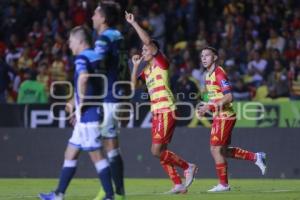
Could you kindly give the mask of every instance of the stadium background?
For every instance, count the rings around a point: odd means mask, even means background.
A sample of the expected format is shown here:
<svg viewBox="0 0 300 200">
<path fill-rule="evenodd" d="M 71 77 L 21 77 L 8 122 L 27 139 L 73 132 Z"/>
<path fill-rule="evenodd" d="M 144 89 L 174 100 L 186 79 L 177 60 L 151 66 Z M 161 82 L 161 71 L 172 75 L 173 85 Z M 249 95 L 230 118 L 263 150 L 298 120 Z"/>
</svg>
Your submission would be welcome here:
<svg viewBox="0 0 300 200">
<path fill-rule="evenodd" d="M 170 60 L 172 88 L 178 102 L 189 102 L 194 105 L 205 97 L 202 78 L 203 70 L 199 61 L 199 49 L 208 44 L 219 49 L 219 62 L 226 70 L 233 85 L 233 92 L 237 107 L 252 102 L 262 103 L 264 118 L 257 120 L 241 119 L 234 132 L 234 143 L 254 151 L 264 150 L 268 153 L 270 170 L 266 178 L 300 178 L 299 144 L 300 106 L 300 4 L 298 0 L 208 0 L 204 1 L 190 0 L 168 0 L 164 1 L 138 0 L 120 0 L 120 12 L 127 10 L 132 11 L 143 26 L 157 40 Z M 71 130 L 65 122 L 60 123 L 49 116 L 50 104 L 65 101 L 49 96 L 51 84 L 56 81 L 72 81 L 72 58 L 67 45 L 68 30 L 77 25 L 91 26 L 91 16 L 98 1 L 20 0 L 2 0 L 0 10 L 0 103 L 0 177 L 40 177 L 57 177 L 62 160 L 62 152 Z M 128 127 L 121 130 L 122 151 L 125 157 L 126 177 L 164 177 L 163 172 L 150 155 L 149 111 L 147 106 L 140 111 L 141 119 L 135 121 Z M 208 149 L 209 121 L 200 121 L 192 118 L 181 122 L 175 134 L 173 148 L 179 148 L 178 152 L 187 158 L 195 161 L 200 167 L 199 178 L 215 178 L 213 162 Z M 45 88 L 46 101 L 27 104 L 18 99 L 20 85 L 28 78 L 27 73 L 33 71 L 37 72 L 37 79 Z M 258 169 L 243 162 L 230 161 L 230 176 L 234 178 L 259 178 Z M 129 55 L 137 54 L 141 45 L 134 31 L 122 20 L 118 27 L 124 32 Z M 94 177 L 86 156 L 81 163 L 78 177 Z M 140 87 L 131 102 L 137 104 L 149 101 L 144 87 Z M 59 86 L 53 88 L 56 95 L 64 95 L 68 93 L 68 88 Z M 180 113 L 185 113 L 187 109 L 182 107 Z M 257 113 L 254 108 L 253 117 Z"/>
</svg>

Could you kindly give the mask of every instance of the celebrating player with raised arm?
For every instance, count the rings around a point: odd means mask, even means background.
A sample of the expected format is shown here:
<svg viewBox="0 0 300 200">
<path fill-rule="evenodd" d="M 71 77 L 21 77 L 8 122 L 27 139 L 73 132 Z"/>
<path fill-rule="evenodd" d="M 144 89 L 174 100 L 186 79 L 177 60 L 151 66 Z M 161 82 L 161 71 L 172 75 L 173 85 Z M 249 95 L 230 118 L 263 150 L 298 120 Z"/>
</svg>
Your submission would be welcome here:
<svg viewBox="0 0 300 200">
<path fill-rule="evenodd" d="M 223 68 L 217 65 L 218 53 L 213 47 L 204 47 L 201 52 L 201 60 L 203 65 L 206 69 L 205 81 L 209 99 L 209 103 L 199 107 L 198 114 L 202 117 L 207 111 L 212 111 L 214 115 L 210 139 L 210 147 L 211 153 L 215 161 L 215 165 L 220 184 L 207 191 L 210 192 L 216 192 L 229 191 L 230 187 L 228 183 L 227 168 L 227 163 L 226 159 L 230 158 L 254 161 L 253 162 L 260 168 L 263 175 L 265 174 L 266 166 L 265 162 L 266 154 L 262 152 L 256 153 L 250 152 L 237 147 L 228 147 L 230 144 L 232 131 L 236 121 L 236 115 L 231 104 L 233 100 L 231 89 L 231 85 Z"/>
<path fill-rule="evenodd" d="M 175 127 L 175 109 L 176 111 L 175 101 L 169 85 L 169 75 L 168 71 L 169 65 L 168 61 L 159 49 L 158 43 L 150 38 L 147 32 L 144 31 L 135 20 L 134 15 L 126 12 L 125 15 L 127 22 L 131 24 L 136 31 L 143 43 L 142 56 L 134 55 L 132 59 L 134 65 L 131 77 L 132 85 L 134 90 L 137 80 L 137 70 L 140 63 L 143 60 L 147 62 L 147 66 L 143 70 L 139 77 L 145 80 L 147 86 L 151 101 L 152 123 L 152 145 L 151 150 L 153 155 L 159 159 L 162 166 L 174 184 L 174 187 L 167 193 L 174 194 L 186 193 L 194 178 L 197 168 L 195 164 L 190 164 L 168 149 L 168 145 L 171 141 Z M 183 184 L 179 175 L 175 168 L 176 166 L 184 170 L 185 179 L 185 184 Z"/>
</svg>

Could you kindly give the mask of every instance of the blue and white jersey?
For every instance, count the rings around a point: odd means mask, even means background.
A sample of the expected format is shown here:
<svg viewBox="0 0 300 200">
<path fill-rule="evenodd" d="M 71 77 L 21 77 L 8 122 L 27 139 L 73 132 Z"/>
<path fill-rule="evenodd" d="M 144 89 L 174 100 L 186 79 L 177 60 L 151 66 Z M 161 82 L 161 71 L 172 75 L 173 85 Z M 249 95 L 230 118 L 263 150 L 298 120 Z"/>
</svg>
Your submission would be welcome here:
<svg viewBox="0 0 300 200">
<path fill-rule="evenodd" d="M 114 96 L 113 93 L 113 85 L 118 79 L 118 67 L 120 63 L 120 48 L 121 44 L 123 41 L 123 37 L 119 31 L 117 29 L 109 28 L 102 32 L 100 35 L 96 36 L 94 46 L 95 44 L 94 50 L 99 54 L 101 59 L 102 59 L 102 64 L 106 68 L 107 72 L 106 75 L 108 80 L 107 91 L 107 96 L 102 100 L 105 102 L 117 102 L 120 100 Z M 117 86 L 115 89 L 115 93 L 117 94 L 119 93 L 119 89 Z"/>
<path fill-rule="evenodd" d="M 99 106 L 103 100 L 99 98 L 102 94 L 103 90 L 103 78 L 93 77 L 93 75 L 97 75 L 101 69 L 100 63 L 101 59 L 100 55 L 96 53 L 91 49 L 85 49 L 79 54 L 75 58 L 74 62 L 75 66 L 74 81 L 74 95 L 76 114 L 76 118 L 78 122 L 84 123 L 91 122 L 95 122 L 100 120 L 100 113 Z M 89 76 L 83 102 L 84 106 L 82 108 L 80 113 L 79 96 L 80 91 L 78 85 L 79 75 L 82 73 L 88 73 Z"/>
</svg>

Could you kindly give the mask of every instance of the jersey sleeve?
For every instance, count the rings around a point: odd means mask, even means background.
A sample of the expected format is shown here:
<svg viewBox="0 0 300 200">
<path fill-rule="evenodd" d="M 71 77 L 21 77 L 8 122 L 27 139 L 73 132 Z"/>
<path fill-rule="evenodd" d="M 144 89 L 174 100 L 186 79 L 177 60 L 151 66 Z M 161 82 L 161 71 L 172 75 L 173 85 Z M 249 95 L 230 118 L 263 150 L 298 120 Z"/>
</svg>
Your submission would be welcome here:
<svg viewBox="0 0 300 200">
<path fill-rule="evenodd" d="M 144 69 L 138 76 L 137 78 L 140 79 L 145 80 L 145 76 Z"/>
<path fill-rule="evenodd" d="M 223 94 L 227 94 L 232 92 L 232 87 L 225 72 L 222 70 L 218 70 L 216 75 L 216 79 L 217 83 L 220 87 Z"/>
<path fill-rule="evenodd" d="M 161 51 L 158 50 L 158 51 L 154 57 L 154 59 L 157 65 L 158 66 L 163 69 L 165 69 L 165 70 L 169 68 L 169 63 L 167 59 L 161 52 Z"/>
<path fill-rule="evenodd" d="M 75 69 L 78 74 L 82 73 L 86 73 L 88 72 L 87 65 L 87 61 L 85 59 L 79 58 L 77 60 L 76 58 L 75 65 Z"/>
<path fill-rule="evenodd" d="M 108 37 L 101 35 L 103 36 L 99 36 L 95 42 L 95 44 L 94 51 L 100 55 L 101 59 L 105 57 L 108 54 L 110 45 L 109 44 L 110 42 Z"/>
</svg>

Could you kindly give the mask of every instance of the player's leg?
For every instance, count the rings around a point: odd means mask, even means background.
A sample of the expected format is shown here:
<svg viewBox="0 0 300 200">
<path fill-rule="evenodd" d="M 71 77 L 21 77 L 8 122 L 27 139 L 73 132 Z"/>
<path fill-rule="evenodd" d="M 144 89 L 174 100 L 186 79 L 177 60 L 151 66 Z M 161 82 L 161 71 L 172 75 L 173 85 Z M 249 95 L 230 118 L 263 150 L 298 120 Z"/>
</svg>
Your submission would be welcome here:
<svg viewBox="0 0 300 200">
<path fill-rule="evenodd" d="M 228 168 L 226 159 L 222 152 L 226 149 L 226 146 L 219 146 L 211 145 L 210 150 L 215 163 L 216 172 L 219 180 L 219 184 L 213 187 L 212 189 L 208 190 L 208 192 L 215 192 L 226 191 L 230 190 L 230 187 L 228 183 Z"/>
<path fill-rule="evenodd" d="M 120 150 L 118 138 L 110 138 L 112 139 L 107 138 L 103 138 L 103 140 L 106 153 L 107 151 L 107 156 L 109 161 L 112 174 L 112 176 L 115 186 L 116 190 L 116 194 L 119 195 L 123 196 L 125 195 L 124 182 L 124 166 L 123 161 Z"/>
<path fill-rule="evenodd" d="M 111 173 L 108 160 L 104 157 L 103 153 L 99 150 L 94 150 L 96 151 L 90 151 L 89 153 L 90 157 L 94 164 L 99 178 L 101 182 L 104 192 L 104 194 L 101 200 L 104 199 L 113 199 L 114 194 L 111 177 Z"/>
<path fill-rule="evenodd" d="M 91 122 L 87 124 L 86 123 L 84 131 L 85 130 L 84 134 L 82 134 L 83 140 L 82 145 L 82 149 L 88 151 L 90 157 L 93 162 L 104 191 L 104 194 L 101 200 L 104 199 L 113 199 L 114 193 L 112 183 L 112 179 L 108 160 L 106 159 L 102 150 L 102 144 L 100 140 L 100 134 L 99 123 L 97 122 Z"/>
<path fill-rule="evenodd" d="M 234 126 L 236 120 L 234 115 L 233 117 L 229 118 L 214 118 L 212 126 L 211 134 L 210 139 L 210 148 L 211 154 L 215 162 L 215 166 L 217 174 L 219 180 L 219 184 L 208 191 L 210 192 L 214 192 L 229 191 L 230 187 L 228 183 L 228 168 L 225 153 L 227 150 L 227 148 L 231 141 L 231 133 Z"/>
<path fill-rule="evenodd" d="M 266 154 L 263 152 L 259 152 L 255 153 L 241 148 L 239 147 L 230 147 L 225 149 L 227 150 L 223 152 L 225 157 L 231 158 L 244 160 L 248 160 L 254 162 L 260 169 L 262 173 L 262 175 L 264 175 L 266 171 Z M 225 136 L 230 130 L 230 134 L 234 126 L 235 122 L 235 118 L 233 117 L 225 121 L 224 127 L 225 131 Z M 228 145 L 230 142 L 230 137 L 229 140 Z"/>
<path fill-rule="evenodd" d="M 125 196 L 124 179 L 124 165 L 119 146 L 118 134 L 119 128 L 119 123 L 117 119 L 116 118 L 118 110 L 118 105 L 120 104 L 114 103 L 104 103 L 103 107 L 104 115 L 103 121 L 101 125 L 101 136 L 102 140 L 110 166 L 113 179 L 116 191 L 116 194 L 121 196 L 123 197 Z"/>
<path fill-rule="evenodd" d="M 161 155 L 169 154 L 170 151 L 167 150 L 167 144 L 152 144 L 151 149 L 152 154 L 156 157 L 160 159 L 160 163 L 162 167 L 165 171 L 171 180 L 173 182 L 174 186 L 171 190 L 166 193 L 167 194 L 183 194 L 187 192 L 187 190 L 185 186 L 182 183 L 180 176 L 177 171 L 174 165 L 164 156 Z"/>
<path fill-rule="evenodd" d="M 179 167 L 185 170 L 186 180 L 185 187 L 189 187 L 192 182 L 197 169 L 195 165 L 187 163 L 186 161 L 172 151 L 168 150 L 167 145 L 171 141 L 175 127 L 175 112 L 170 112 L 168 113 L 164 113 L 154 114 L 152 124 L 153 122 L 152 131 L 152 146 L 151 150 L 153 155 L 159 158 L 163 168 L 165 169 L 167 173 L 171 178 L 174 184 L 177 185 L 181 184 L 181 180 L 175 168 L 175 167 Z"/>
<path fill-rule="evenodd" d="M 226 151 L 226 157 L 232 158 L 236 159 L 247 160 L 254 162 L 260 169 L 262 173 L 262 175 L 265 175 L 267 167 L 266 162 L 266 153 L 262 152 L 258 152 L 256 153 L 246 150 L 242 149 L 239 147 L 229 147 Z"/>
<path fill-rule="evenodd" d="M 77 160 L 80 150 L 76 147 L 70 144 L 69 144 L 66 149 L 65 154 L 65 158 L 61 172 L 58 185 L 55 191 L 50 193 L 46 194 L 43 193 L 39 194 L 40 199 L 45 200 L 62 200 L 66 191 L 67 187 L 68 187 L 70 182 L 74 176 L 76 171 L 77 165 Z"/>
<path fill-rule="evenodd" d="M 54 193 L 52 192 L 48 194 L 42 194 L 44 193 L 39 194 L 40 199 L 45 200 L 62 200 L 65 192 L 71 180 L 75 174 L 77 166 L 77 159 L 79 155 L 81 147 L 81 143 L 80 130 L 79 123 L 77 123 L 74 128 L 72 136 L 69 140 L 69 143 L 66 149 L 65 154 L 65 158 L 61 172 L 61 173 L 58 186 Z"/>
</svg>

